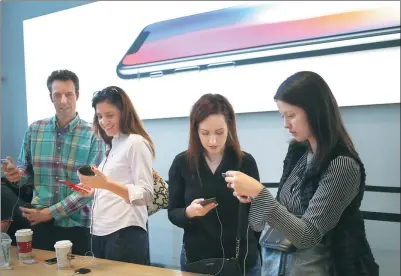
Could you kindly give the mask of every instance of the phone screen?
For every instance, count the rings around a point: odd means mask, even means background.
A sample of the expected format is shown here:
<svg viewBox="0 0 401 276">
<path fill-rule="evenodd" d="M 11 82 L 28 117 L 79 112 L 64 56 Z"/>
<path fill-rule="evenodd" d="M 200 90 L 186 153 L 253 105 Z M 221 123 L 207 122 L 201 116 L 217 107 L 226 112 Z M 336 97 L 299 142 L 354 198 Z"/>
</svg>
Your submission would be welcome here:
<svg viewBox="0 0 401 276">
<path fill-rule="evenodd" d="M 326 10 L 311 12 L 307 16 L 299 12 L 291 15 L 285 10 L 276 8 L 276 5 L 268 4 L 257 4 L 259 5 L 241 6 L 233 7 L 169 20 L 155 23 L 146 27 L 137 38 L 121 62 L 121 66 L 134 66 L 152 64 L 165 61 L 216 54 L 229 54 L 234 51 L 245 50 L 252 51 L 264 46 L 336 36 L 399 26 L 399 11 L 395 11 L 394 7 L 384 7 L 366 10 L 357 10 L 341 12 L 330 12 Z"/>
</svg>

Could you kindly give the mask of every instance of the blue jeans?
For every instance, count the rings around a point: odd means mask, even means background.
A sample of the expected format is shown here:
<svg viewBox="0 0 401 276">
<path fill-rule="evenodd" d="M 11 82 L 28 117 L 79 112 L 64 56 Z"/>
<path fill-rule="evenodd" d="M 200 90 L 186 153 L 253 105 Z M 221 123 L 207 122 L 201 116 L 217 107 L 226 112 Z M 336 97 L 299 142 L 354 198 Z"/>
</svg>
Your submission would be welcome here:
<svg viewBox="0 0 401 276">
<path fill-rule="evenodd" d="M 257 263 L 251 268 L 246 272 L 246 276 L 259 276 L 263 275 L 260 273 L 262 272 L 261 267 L 261 260 L 258 253 L 258 256 Z M 184 253 L 183 248 L 181 251 L 180 257 L 180 261 L 181 271 L 187 271 L 186 268 Z"/>
<path fill-rule="evenodd" d="M 149 244 L 148 233 L 142 228 L 135 226 L 130 226 L 125 228 L 124 228 L 105 236 L 99 236 L 93 235 L 92 240 L 92 250 L 96 258 L 100 258 L 143 265 L 149 265 L 148 255 L 149 249 Z"/>
</svg>

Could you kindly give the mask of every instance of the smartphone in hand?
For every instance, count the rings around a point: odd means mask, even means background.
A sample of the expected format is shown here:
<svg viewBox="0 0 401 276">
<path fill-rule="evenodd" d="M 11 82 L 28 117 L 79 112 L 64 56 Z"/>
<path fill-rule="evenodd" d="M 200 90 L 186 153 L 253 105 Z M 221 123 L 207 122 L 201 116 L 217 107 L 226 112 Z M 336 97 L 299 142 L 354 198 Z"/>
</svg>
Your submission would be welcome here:
<svg viewBox="0 0 401 276">
<path fill-rule="evenodd" d="M 0 162 L 1 166 L 6 165 L 9 163 L 9 160 L 4 158 L 5 159 L 1 158 L 3 159 L 0 159 Z"/>
<path fill-rule="evenodd" d="M 202 201 L 199 203 L 201 206 L 205 206 L 211 203 L 216 203 L 217 205 L 217 201 L 215 197 L 213 198 L 206 199 Z"/>
<path fill-rule="evenodd" d="M 90 193 L 90 191 L 77 185 L 65 180 L 59 180 L 59 182 L 67 186 L 73 190 L 74 191 L 81 192 Z"/>
<path fill-rule="evenodd" d="M 78 170 L 81 175 L 88 176 L 95 176 L 95 174 L 92 169 L 91 166 L 87 165 L 80 167 Z"/>
<path fill-rule="evenodd" d="M 35 208 L 31 203 L 27 203 L 23 205 L 23 208 L 31 209 L 35 209 Z"/>
</svg>

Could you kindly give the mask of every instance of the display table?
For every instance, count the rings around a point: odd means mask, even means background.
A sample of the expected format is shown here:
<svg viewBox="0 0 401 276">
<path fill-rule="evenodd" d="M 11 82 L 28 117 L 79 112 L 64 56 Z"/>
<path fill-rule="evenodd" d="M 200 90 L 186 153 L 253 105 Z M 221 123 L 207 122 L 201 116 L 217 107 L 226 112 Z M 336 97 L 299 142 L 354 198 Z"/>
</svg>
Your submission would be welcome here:
<svg viewBox="0 0 401 276">
<path fill-rule="evenodd" d="M 55 252 L 34 249 L 33 252 L 34 258 L 37 262 L 37 263 L 29 265 L 23 263 L 23 261 L 18 259 L 16 253 L 16 247 L 11 247 L 11 270 L 0 270 L 0 276 L 66 276 L 74 274 L 74 270 L 83 266 L 92 270 L 86 276 L 106 276 L 115 275 L 122 276 L 126 275 L 133 276 L 151 276 L 155 275 L 160 276 L 193 276 L 197 274 L 149 266 L 138 265 L 134 264 L 100 259 L 95 259 L 91 261 L 90 257 L 86 257 L 83 259 L 79 256 L 72 260 L 72 269 L 58 270 L 57 268 L 57 264 L 49 265 L 45 264 L 44 260 L 55 257 Z"/>
</svg>

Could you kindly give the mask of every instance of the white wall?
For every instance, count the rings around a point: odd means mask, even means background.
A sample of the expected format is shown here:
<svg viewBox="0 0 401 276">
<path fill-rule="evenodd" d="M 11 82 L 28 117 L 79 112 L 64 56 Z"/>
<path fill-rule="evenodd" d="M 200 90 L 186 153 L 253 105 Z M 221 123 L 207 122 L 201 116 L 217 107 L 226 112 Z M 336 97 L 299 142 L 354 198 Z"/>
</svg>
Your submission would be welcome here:
<svg viewBox="0 0 401 276">
<path fill-rule="evenodd" d="M 1 59 L 2 75 L 8 79 L 1 85 L 1 147 L 2 157 L 6 155 L 16 156 L 19 152 L 23 136 L 27 123 L 23 37 L 22 20 L 84 4 L 85 2 L 56 1 L 42 2 L 3 2 L 1 49 Z M 368 185 L 400 186 L 400 103 L 391 105 L 342 108 L 345 123 L 366 166 L 368 176 Z M 277 112 L 254 114 L 243 114 L 238 116 L 238 128 L 242 146 L 256 158 L 263 182 L 277 182 L 286 148 L 285 143 L 287 136 L 282 126 L 282 122 Z M 155 141 L 157 153 L 155 168 L 166 178 L 168 169 L 175 155 L 186 147 L 188 139 L 188 125 L 187 118 L 146 121 L 145 125 Z M 368 238 L 381 267 L 381 276 L 400 276 L 400 223 L 366 221 Z M 168 222 L 166 211 L 161 211 L 150 218 L 151 257 L 152 261 L 171 266 L 178 266 L 178 256 L 181 244 L 182 231 Z M 383 194 L 367 192 L 363 204 L 364 210 L 400 213 L 400 194 Z"/>
</svg>

